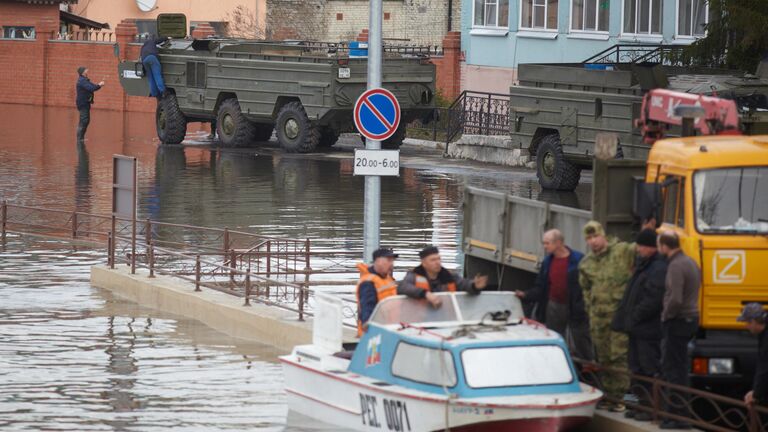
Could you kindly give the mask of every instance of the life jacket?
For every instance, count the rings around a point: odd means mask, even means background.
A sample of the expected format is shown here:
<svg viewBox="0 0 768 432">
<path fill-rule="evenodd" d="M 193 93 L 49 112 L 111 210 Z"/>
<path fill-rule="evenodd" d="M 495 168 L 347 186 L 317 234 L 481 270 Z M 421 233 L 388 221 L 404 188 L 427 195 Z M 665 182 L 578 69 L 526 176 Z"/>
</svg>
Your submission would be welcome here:
<svg viewBox="0 0 768 432">
<path fill-rule="evenodd" d="M 363 282 L 373 282 L 377 295 L 377 303 L 389 297 L 397 295 L 397 284 L 391 274 L 383 278 L 374 272 L 371 272 L 369 266 L 363 263 L 359 263 L 357 267 L 360 272 L 360 278 L 356 290 L 356 294 L 358 310 L 358 337 L 362 336 L 363 332 L 363 324 L 360 320 L 359 316 L 360 306 L 360 287 Z"/>
<path fill-rule="evenodd" d="M 444 286 L 446 291 L 451 292 L 457 292 L 457 286 L 454 277 L 450 272 L 443 268 L 439 271 L 437 278 L 442 286 Z M 415 279 L 415 286 L 428 292 L 431 292 L 431 287 L 425 271 L 422 266 L 419 266 L 414 269 Z"/>
</svg>

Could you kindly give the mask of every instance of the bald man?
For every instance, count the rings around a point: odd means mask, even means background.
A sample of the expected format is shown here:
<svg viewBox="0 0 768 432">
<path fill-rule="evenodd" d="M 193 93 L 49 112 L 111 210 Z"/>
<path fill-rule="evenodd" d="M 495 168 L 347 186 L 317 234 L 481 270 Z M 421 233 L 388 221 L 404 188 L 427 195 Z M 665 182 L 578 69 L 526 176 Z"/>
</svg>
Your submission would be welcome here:
<svg viewBox="0 0 768 432">
<path fill-rule="evenodd" d="M 565 246 L 563 234 L 556 228 L 543 233 L 542 243 L 546 256 L 542 264 L 534 285 L 531 289 L 524 291 L 516 291 L 516 295 L 525 301 L 538 303 L 534 318 L 545 324 L 549 328 L 561 334 L 569 343 L 570 349 L 576 357 L 589 360 L 593 358 L 593 350 L 589 330 L 589 323 L 584 306 L 584 300 L 582 291 L 579 285 L 579 273 L 578 266 L 584 254 Z"/>
</svg>

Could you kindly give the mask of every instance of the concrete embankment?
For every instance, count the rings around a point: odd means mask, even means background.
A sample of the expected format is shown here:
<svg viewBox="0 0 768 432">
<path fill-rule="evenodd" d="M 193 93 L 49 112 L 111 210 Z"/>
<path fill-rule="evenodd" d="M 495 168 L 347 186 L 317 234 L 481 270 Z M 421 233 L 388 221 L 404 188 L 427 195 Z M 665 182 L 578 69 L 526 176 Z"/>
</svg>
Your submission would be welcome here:
<svg viewBox="0 0 768 432">
<path fill-rule="evenodd" d="M 535 168 L 535 161 L 532 161 L 526 149 L 522 149 L 509 138 L 502 136 L 463 135 L 459 140 L 453 143 L 449 144 L 446 153 L 449 157 L 485 162 L 514 167 L 518 167 Z"/>
<path fill-rule="evenodd" d="M 117 295 L 144 306 L 195 319 L 213 328 L 231 336 L 272 345 L 288 352 L 296 345 L 312 343 L 312 320 L 298 321 L 298 313 L 253 302 L 250 307 L 243 306 L 243 299 L 217 291 L 203 288 L 201 292 L 194 292 L 194 284 L 178 279 L 160 275 L 149 279 L 147 270 L 137 269 L 137 274 L 131 274 L 129 267 L 121 266 L 111 269 L 102 265 L 91 267 L 91 285 L 109 290 Z M 345 328 L 345 340 L 351 340 L 354 336 L 353 331 Z"/>
</svg>

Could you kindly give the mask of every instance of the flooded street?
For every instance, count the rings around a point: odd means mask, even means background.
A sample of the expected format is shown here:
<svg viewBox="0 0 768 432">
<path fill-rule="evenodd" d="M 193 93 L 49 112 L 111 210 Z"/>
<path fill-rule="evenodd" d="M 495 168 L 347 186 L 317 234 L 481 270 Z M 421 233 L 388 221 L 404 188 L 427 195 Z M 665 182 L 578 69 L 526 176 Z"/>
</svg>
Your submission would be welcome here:
<svg viewBox="0 0 768 432">
<path fill-rule="evenodd" d="M 269 347 L 230 338 L 199 323 L 139 307 L 89 285 L 89 266 L 105 262 L 104 251 L 74 248 L 69 245 L 12 236 L 0 251 L 0 430 L 115 430 L 119 431 L 255 429 L 272 430 L 312 430 L 302 426 L 286 429 L 286 407 L 276 350 Z M 226 150 L 210 149 L 202 131 L 184 146 L 160 146 L 155 137 L 153 115 L 94 111 L 84 148 L 75 144 L 76 110 L 0 105 L 0 197 L 10 203 L 101 214 L 110 213 L 112 154 L 124 154 L 139 157 L 139 216 L 159 221 L 236 229 L 268 235 L 310 239 L 318 247 L 362 251 L 363 178 L 353 176 L 351 145 L 345 144 L 324 153 L 305 155 L 285 154 L 273 147 Z M 589 206 L 589 185 L 581 185 L 575 193 L 548 195 L 540 192 L 534 172 L 443 159 L 433 150 L 403 148 L 401 176 L 382 180 L 382 244 L 393 248 L 402 256 L 398 264 L 403 267 L 417 263 L 417 251 L 429 244 L 440 246 L 447 268 L 461 266 L 461 205 L 465 186 L 478 186 L 582 208 Z"/>
</svg>

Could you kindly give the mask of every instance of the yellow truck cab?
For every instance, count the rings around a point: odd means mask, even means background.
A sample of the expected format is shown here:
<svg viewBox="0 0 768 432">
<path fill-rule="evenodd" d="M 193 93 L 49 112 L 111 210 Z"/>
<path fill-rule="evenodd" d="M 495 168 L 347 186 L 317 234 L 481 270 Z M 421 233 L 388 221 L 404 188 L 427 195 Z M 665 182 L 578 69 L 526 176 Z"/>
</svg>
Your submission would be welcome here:
<svg viewBox="0 0 768 432">
<path fill-rule="evenodd" d="M 692 345 L 692 380 L 694 385 L 708 387 L 730 386 L 750 382 L 755 367 L 756 341 L 745 332 L 742 324 L 735 321 L 744 304 L 756 301 L 768 306 L 768 136 L 707 136 L 669 139 L 656 142 L 648 156 L 645 185 L 654 185 L 661 230 L 674 230 L 679 234 L 683 251 L 698 262 L 702 272 L 702 284 L 699 301 L 700 313 L 700 330 Z"/>
</svg>

